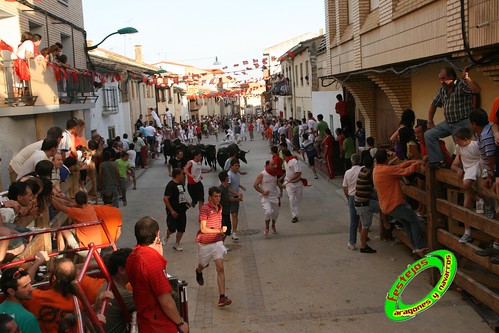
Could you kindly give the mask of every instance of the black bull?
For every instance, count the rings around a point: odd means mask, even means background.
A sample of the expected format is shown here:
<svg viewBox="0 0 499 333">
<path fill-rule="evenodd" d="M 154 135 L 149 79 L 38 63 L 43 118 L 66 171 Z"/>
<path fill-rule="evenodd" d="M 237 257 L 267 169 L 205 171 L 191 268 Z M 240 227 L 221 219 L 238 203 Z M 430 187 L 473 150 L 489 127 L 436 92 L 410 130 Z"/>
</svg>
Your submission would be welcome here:
<svg viewBox="0 0 499 333">
<path fill-rule="evenodd" d="M 188 146 L 182 143 L 177 138 L 173 142 L 169 140 L 165 140 L 163 143 L 163 153 L 165 157 L 165 161 L 169 157 L 170 159 L 175 157 L 175 153 L 179 150 L 183 151 L 183 157 L 182 161 L 184 165 L 189 161 L 193 159 L 193 151 L 197 150 L 201 152 L 205 161 L 205 164 L 216 170 L 216 145 L 203 145 L 205 144 L 190 145 Z"/>
<path fill-rule="evenodd" d="M 246 152 L 239 149 L 239 147 L 237 144 L 233 143 L 226 147 L 219 148 L 219 149 L 216 156 L 218 163 L 223 170 L 226 160 L 232 156 L 236 153 L 237 153 L 237 158 L 247 164 L 246 155 L 249 151 Z"/>
</svg>

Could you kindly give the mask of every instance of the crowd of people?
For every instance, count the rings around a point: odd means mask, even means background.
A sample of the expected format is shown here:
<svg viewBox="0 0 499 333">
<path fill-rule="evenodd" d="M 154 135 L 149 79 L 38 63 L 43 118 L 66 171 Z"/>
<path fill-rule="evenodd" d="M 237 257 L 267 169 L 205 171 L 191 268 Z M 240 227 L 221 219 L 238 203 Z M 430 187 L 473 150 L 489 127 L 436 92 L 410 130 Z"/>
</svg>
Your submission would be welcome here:
<svg viewBox="0 0 499 333">
<path fill-rule="evenodd" d="M 193 145 L 212 135 L 224 141 L 236 142 L 255 139 L 254 131 L 270 144 L 269 156 L 253 183 L 253 189 L 258 192 L 263 212 L 263 235 L 268 238 L 278 232 L 277 222 L 284 188 L 288 196 L 292 223 L 299 223 L 300 203 L 308 180 L 303 177 L 302 161 L 309 165 L 314 178 L 319 178 L 315 162 L 322 163 L 329 179 L 335 178 L 333 155 L 335 149 L 344 166 L 343 188 L 349 207 L 350 227 L 347 247 L 355 251 L 360 231 L 360 253 L 377 253 L 367 242 L 374 214 L 381 213 L 400 224 L 407 234 L 414 253 L 426 252 L 427 244 L 421 227 L 426 213 L 424 205 L 411 202 L 402 195 L 400 179 L 424 187 L 425 165 L 450 168 L 463 178 L 465 194 L 464 206 L 471 209 L 477 201 L 484 199 L 484 214 L 495 215 L 493 201 L 476 196 L 474 182 L 483 181 L 486 186 L 499 189 L 496 148 L 499 143 L 498 119 L 499 97 L 495 101 L 490 114 L 466 104 L 479 89 L 466 72 L 459 79 L 451 68 L 443 68 L 439 76 L 442 86 L 430 106 L 428 120 L 432 120 L 437 107 L 443 107 L 447 124 L 434 126 L 432 122 L 415 124 L 415 112 L 406 109 L 402 114 L 399 128 L 391 135 L 394 151 L 376 148 L 374 137 L 367 137 L 360 121 L 356 121 L 356 131 L 351 130 L 346 101 L 338 94 L 336 110 L 340 115 L 342 127 L 335 130 L 335 137 L 322 115 L 307 114 L 307 119 L 283 119 L 269 113 L 229 117 L 209 117 L 177 123 L 168 109 L 162 121 L 152 113 L 152 122 L 138 118 L 131 142 L 127 134 L 106 140 L 96 133 L 86 141 L 83 119 L 69 118 L 65 131 L 57 127 L 50 128 L 45 139 L 27 146 L 12 159 L 9 169 L 12 182 L 0 207 L 0 236 L 31 230 L 28 225 L 19 224 L 19 217 L 39 215 L 47 209 L 53 217 L 56 210 L 70 216 L 75 224 L 102 220 L 108 230 L 108 234 L 98 225 L 60 231 L 53 238 L 58 249 L 87 247 L 90 242 L 114 245 L 121 236 L 122 221 L 119 201 L 127 205 L 126 189 L 129 185 L 136 189 L 135 170 L 146 165 L 149 159 L 160 158 L 164 140 L 176 140 Z M 137 311 L 137 320 L 140 331 L 189 332 L 189 326 L 182 318 L 171 295 L 163 249 L 174 233 L 173 250 L 183 251 L 181 243 L 187 224 L 187 209 L 199 206 L 199 226 L 195 240 L 198 245 L 198 261 L 194 275 L 199 286 L 205 285 L 204 270 L 213 261 L 217 272 L 218 306 L 226 307 L 233 302 L 226 293 L 224 257 L 229 249 L 226 238 L 238 241 L 239 208 L 244 201 L 247 188 L 241 184 L 241 176 L 245 176 L 236 153 L 228 158 L 218 177 L 221 185 L 208 188 L 206 202 L 202 174 L 213 170 L 202 166 L 202 152 L 193 149 L 191 159 L 186 161 L 181 149 L 166 162 L 171 179 L 166 186 L 163 197 L 166 213 L 166 232 L 162 236 L 160 224 L 153 217 L 143 217 L 135 225 L 136 247 L 103 252 L 108 269 L 128 309 Z M 46 251 L 39 251 L 33 264 L 25 270 L 16 267 L 3 270 L 0 285 L 6 297 L 0 309 L 12 317 L 0 317 L 0 325 L 16 325 L 24 332 L 62 332 L 75 325 L 72 283 L 80 268 L 67 258 L 59 258 L 49 265 L 50 291 L 31 288 L 39 267 L 50 259 Z M 96 311 L 101 307 L 102 300 L 113 297 L 106 289 L 105 280 L 85 276 L 83 290 Z M 119 305 L 112 304 L 102 319 L 106 332 L 124 332 L 126 327 Z M 0 260 L 10 261 L 23 251 L 30 239 L 0 240 Z M 81 186 L 73 198 L 67 198 L 60 186 L 71 172 L 80 178 Z M 489 256 L 492 263 L 499 263 L 499 239 L 492 247 L 477 251 L 478 255 Z M 451 132 L 457 145 L 454 159 L 440 139 Z M 466 225 L 460 243 L 472 241 L 470 227 Z M 454 112 L 463 108 L 471 111 L 457 116 Z M 86 191 L 87 177 L 92 183 L 91 189 Z M 85 257 L 89 251 L 79 251 L 78 256 Z M 104 204 L 96 204 L 98 197 Z"/>
</svg>

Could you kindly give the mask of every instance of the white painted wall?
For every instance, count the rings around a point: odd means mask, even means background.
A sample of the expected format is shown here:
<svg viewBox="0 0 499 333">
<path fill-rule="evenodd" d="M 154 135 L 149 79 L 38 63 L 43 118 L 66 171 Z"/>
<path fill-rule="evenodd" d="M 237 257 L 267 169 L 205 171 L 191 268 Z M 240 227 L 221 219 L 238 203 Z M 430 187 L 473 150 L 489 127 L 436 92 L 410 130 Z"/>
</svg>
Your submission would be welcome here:
<svg viewBox="0 0 499 333">
<path fill-rule="evenodd" d="M 326 91 L 312 92 L 312 113 L 316 119 L 318 114 L 322 114 L 324 116 L 324 120 L 328 123 L 329 127 L 334 135 L 334 129 L 341 127 L 340 119 L 339 115 L 335 111 L 335 105 L 337 101 L 335 96 L 342 93 L 341 89 L 337 91 Z"/>
</svg>

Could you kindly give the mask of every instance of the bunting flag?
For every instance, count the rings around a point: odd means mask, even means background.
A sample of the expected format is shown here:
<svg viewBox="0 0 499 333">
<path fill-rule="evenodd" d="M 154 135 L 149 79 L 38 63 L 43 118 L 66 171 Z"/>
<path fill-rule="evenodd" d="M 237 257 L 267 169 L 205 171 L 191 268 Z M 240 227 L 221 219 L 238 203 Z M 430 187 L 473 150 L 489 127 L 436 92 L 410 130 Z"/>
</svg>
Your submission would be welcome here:
<svg viewBox="0 0 499 333">
<path fill-rule="evenodd" d="M 227 67 L 229 66 L 225 66 L 221 68 L 224 70 L 229 68 Z"/>
<path fill-rule="evenodd" d="M 76 71 L 72 71 L 71 70 L 70 75 L 73 79 L 73 83 L 76 84 L 78 83 L 78 72 Z"/>
<path fill-rule="evenodd" d="M 253 59 L 253 63 L 258 63 L 258 59 Z"/>
<path fill-rule="evenodd" d="M 115 76 L 117 81 L 121 81 L 121 76 L 118 72 Z"/>
<path fill-rule="evenodd" d="M 272 56 L 271 59 L 272 63 L 273 62 L 277 60 L 277 57 L 276 56 Z"/>
<path fill-rule="evenodd" d="M 245 60 L 241 63 L 243 63 L 243 65 L 248 65 L 248 61 Z"/>
<path fill-rule="evenodd" d="M 253 68 L 247 67 L 246 66 L 246 70 L 249 70 L 247 71 L 252 70 L 253 70 Z"/>
<path fill-rule="evenodd" d="M 0 38 L 0 50 L 10 51 L 12 53 L 14 52 L 13 47 L 9 45 L 2 40 Z"/>
<path fill-rule="evenodd" d="M 143 83 L 144 83 L 148 82 L 148 78 L 146 77 L 142 77 L 142 79 Z"/>
<path fill-rule="evenodd" d="M 238 67 L 240 65 L 238 64 L 234 64 L 233 67 Z"/>
<path fill-rule="evenodd" d="M 107 81 L 105 77 L 103 76 L 100 77 L 100 82 L 103 84 L 105 84 Z"/>
</svg>

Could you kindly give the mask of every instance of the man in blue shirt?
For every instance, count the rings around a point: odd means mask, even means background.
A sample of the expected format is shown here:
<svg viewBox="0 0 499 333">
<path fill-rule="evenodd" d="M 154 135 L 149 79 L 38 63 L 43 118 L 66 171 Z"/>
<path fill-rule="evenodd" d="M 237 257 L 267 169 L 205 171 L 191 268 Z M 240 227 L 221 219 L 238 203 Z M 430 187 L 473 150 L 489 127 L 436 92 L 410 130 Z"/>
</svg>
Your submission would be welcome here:
<svg viewBox="0 0 499 333">
<path fill-rule="evenodd" d="M 32 278 L 41 264 L 45 263 L 48 259 L 48 255 L 46 251 L 41 251 L 36 254 L 36 259 L 29 271 L 19 267 L 12 267 L 4 270 L 0 280 L 1 291 L 7 296 L 4 302 L 0 304 L 0 313 L 5 313 L 11 315 L 21 331 L 22 332 L 31 332 L 36 333 L 41 332 L 38 321 L 35 315 L 25 309 L 21 303 L 22 300 L 31 300 L 33 288 L 31 284 Z"/>
</svg>

